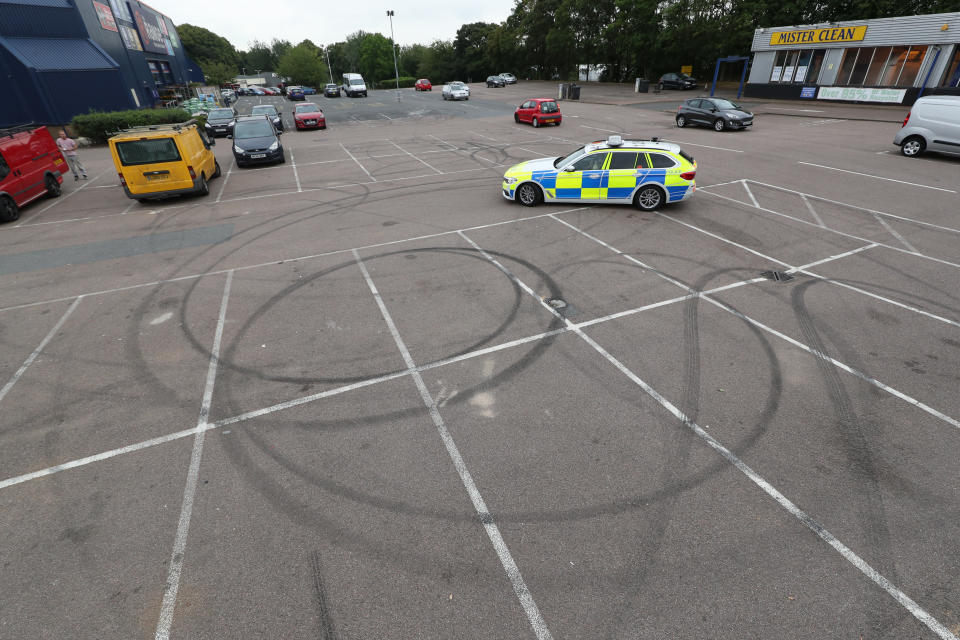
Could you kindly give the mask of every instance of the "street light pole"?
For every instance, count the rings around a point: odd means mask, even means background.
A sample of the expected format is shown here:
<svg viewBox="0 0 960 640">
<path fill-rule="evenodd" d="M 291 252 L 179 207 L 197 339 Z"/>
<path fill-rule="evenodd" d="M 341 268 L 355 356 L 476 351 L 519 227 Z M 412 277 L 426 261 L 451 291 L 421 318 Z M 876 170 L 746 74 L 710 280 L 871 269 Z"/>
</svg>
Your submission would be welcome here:
<svg viewBox="0 0 960 640">
<path fill-rule="evenodd" d="M 331 84 L 332 83 L 334 83 L 331 64 L 330 65 L 329 53 L 329 49 L 325 49 L 326 59 L 328 67 L 328 71 Z"/>
<path fill-rule="evenodd" d="M 390 21 L 391 33 L 391 46 L 394 60 L 396 84 L 397 93 L 396 94 L 398 103 L 401 101 L 401 97 L 399 85 L 399 78 L 396 51 L 392 21 L 394 14 L 394 10 L 389 10 L 386 12 Z"/>
</svg>

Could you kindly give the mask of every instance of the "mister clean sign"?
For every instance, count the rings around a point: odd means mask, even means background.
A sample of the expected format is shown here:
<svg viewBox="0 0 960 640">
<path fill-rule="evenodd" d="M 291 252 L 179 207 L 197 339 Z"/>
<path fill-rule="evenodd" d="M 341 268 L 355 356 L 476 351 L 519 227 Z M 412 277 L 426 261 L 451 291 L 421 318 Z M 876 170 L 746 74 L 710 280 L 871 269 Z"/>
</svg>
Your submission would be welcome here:
<svg viewBox="0 0 960 640">
<path fill-rule="evenodd" d="M 826 44 L 859 41 L 864 40 L 867 29 L 866 25 L 859 26 L 836 27 L 816 29 L 773 32 L 770 41 L 770 45 L 811 44 Z"/>
</svg>

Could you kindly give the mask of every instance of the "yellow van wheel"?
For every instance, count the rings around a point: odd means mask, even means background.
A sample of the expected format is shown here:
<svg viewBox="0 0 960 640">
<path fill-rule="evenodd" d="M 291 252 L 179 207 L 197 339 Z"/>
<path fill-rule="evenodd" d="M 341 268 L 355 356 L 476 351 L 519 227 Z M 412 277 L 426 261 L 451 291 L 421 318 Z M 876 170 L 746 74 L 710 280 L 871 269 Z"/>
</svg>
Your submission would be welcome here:
<svg viewBox="0 0 960 640">
<path fill-rule="evenodd" d="M 209 195 L 209 186 L 205 177 L 202 173 L 200 177 L 199 187 L 198 191 L 200 195 Z"/>
<path fill-rule="evenodd" d="M 218 178 L 222 175 L 221 168 L 218 162 L 218 161 L 215 160 L 215 170 L 212 176 L 214 178 Z"/>
</svg>

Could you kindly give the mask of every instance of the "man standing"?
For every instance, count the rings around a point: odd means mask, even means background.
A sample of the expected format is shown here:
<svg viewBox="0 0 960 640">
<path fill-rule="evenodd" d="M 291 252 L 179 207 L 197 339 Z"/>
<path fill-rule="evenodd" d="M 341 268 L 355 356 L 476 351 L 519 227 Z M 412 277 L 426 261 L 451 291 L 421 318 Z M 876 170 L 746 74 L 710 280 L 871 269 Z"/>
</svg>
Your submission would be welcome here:
<svg viewBox="0 0 960 640">
<path fill-rule="evenodd" d="M 75 141 L 67 136 L 66 132 L 62 130 L 59 134 L 57 144 L 64 156 L 74 176 L 75 181 L 79 180 L 78 170 L 85 181 L 88 177 L 84 168 L 77 154 L 78 145 Z"/>
</svg>

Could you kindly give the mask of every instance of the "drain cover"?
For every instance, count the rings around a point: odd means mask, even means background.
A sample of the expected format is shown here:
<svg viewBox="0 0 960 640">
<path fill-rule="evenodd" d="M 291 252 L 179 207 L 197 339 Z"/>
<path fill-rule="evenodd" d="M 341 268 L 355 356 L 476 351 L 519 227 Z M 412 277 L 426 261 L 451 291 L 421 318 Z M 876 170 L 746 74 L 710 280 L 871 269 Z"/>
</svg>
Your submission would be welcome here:
<svg viewBox="0 0 960 640">
<path fill-rule="evenodd" d="M 784 281 L 782 282 L 793 280 L 796 276 L 782 272 L 772 270 L 770 271 L 761 272 L 760 276 L 774 281 Z"/>
<path fill-rule="evenodd" d="M 551 298 L 544 301 L 550 306 L 555 309 L 560 310 L 566 309 L 568 306 L 567 302 L 559 298 Z"/>
</svg>

